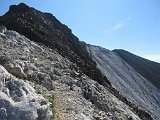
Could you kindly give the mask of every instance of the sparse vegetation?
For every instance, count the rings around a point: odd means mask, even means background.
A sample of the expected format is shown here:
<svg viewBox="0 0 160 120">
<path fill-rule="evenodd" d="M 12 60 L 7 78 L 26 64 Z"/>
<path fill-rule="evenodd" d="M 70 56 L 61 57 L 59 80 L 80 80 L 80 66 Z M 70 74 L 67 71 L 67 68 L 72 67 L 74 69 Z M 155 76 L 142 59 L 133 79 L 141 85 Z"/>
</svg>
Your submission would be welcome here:
<svg viewBox="0 0 160 120">
<path fill-rule="evenodd" d="M 46 90 L 44 87 L 40 86 L 37 86 L 39 87 L 36 87 L 36 92 L 39 94 L 43 94 L 47 91 Z"/>
<path fill-rule="evenodd" d="M 55 108 L 55 95 L 46 96 L 45 94 L 47 91 L 44 87 L 40 86 L 36 87 L 36 92 L 39 94 L 45 95 L 43 96 L 48 99 L 48 100 L 51 104 L 51 105 L 52 117 L 51 115 L 50 120 L 55 120 L 56 109 Z"/>
<path fill-rule="evenodd" d="M 49 102 L 51 103 L 52 115 L 50 119 L 51 120 L 55 120 L 56 109 L 55 108 L 55 95 L 52 95 L 48 97 Z"/>
</svg>

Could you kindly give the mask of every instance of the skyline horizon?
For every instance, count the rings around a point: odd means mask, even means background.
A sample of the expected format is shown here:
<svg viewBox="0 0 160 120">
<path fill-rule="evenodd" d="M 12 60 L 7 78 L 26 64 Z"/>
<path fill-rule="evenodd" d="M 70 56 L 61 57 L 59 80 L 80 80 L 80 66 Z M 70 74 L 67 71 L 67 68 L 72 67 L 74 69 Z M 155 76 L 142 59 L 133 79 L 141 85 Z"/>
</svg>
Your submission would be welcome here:
<svg viewBox="0 0 160 120">
<path fill-rule="evenodd" d="M 22 2 L 34 8 L 43 12 L 47 12 L 51 13 L 62 23 L 68 26 L 72 31 L 72 33 L 78 37 L 80 41 L 83 41 L 89 44 L 100 46 L 110 50 L 117 49 L 123 49 L 128 51 L 132 53 L 150 60 L 160 63 L 160 55 L 158 46 L 159 40 L 158 42 L 159 37 L 158 33 L 157 36 L 154 36 L 156 33 L 152 32 L 153 35 L 151 37 L 149 34 L 144 33 L 144 36 L 146 35 L 148 39 L 145 40 L 147 40 L 149 41 L 145 41 L 143 35 L 141 36 L 143 40 L 136 40 L 132 38 L 132 35 L 126 35 L 128 37 L 123 36 L 124 33 L 126 34 L 126 32 L 131 34 L 133 33 L 131 32 L 127 32 L 129 30 L 133 30 L 131 29 L 128 28 L 123 34 L 122 31 L 132 24 L 135 19 L 136 18 L 132 15 L 124 15 L 127 17 L 120 17 L 124 19 L 122 19 L 117 22 L 111 25 L 109 23 L 108 26 L 106 29 L 100 30 L 94 34 L 96 32 L 92 30 L 93 25 L 91 28 L 88 28 L 88 26 L 84 27 L 86 24 L 83 25 L 84 21 L 81 21 L 84 19 L 79 20 L 78 23 L 81 25 L 77 27 L 77 21 L 73 20 L 68 20 L 69 16 L 65 19 L 64 20 L 65 15 L 63 16 L 56 11 L 57 12 L 53 12 L 53 9 L 49 10 L 45 8 L 43 10 L 39 5 L 39 7 L 33 4 L 34 3 L 23 2 L 23 0 L 21 0 L 21 2 L 18 0 L 14 0 L 16 1 L 15 3 L 16 5 Z M 0 16 L 1 16 L 7 12 L 9 10 L 7 10 L 3 8 L 3 11 L 0 12 Z M 10 2 L 6 2 L 5 8 L 10 6 L 11 5 Z M 94 21 L 94 25 L 97 26 L 99 26 L 99 21 L 97 22 Z M 156 39 L 155 40 L 149 39 L 155 37 Z M 145 45 L 140 47 L 140 45 L 139 44 L 145 44 Z M 92 33 L 86 31 L 89 29 Z M 157 28 L 159 28 L 160 27 L 160 24 L 159 24 Z M 160 29 L 158 29 L 157 32 L 157 34 L 160 30 Z M 87 32 L 88 33 L 90 33 L 88 38 Z M 108 35 L 110 37 L 105 37 Z M 138 44 L 137 43 L 137 42 L 141 42 Z M 83 36 L 83 32 L 84 30 L 84 34 Z M 136 34 L 134 37 L 136 38 Z M 111 44 L 107 44 L 111 42 Z M 58 5 L 58 2 L 54 2 L 57 3 Z M 89 23 L 88 20 L 87 23 Z M 80 29 L 77 28 L 81 27 L 80 28 Z M 130 39 L 130 40 L 127 39 L 131 38 Z M 153 46 L 151 45 L 152 43 L 153 45 Z M 27 0 L 29 1 L 31 0 Z"/>
</svg>

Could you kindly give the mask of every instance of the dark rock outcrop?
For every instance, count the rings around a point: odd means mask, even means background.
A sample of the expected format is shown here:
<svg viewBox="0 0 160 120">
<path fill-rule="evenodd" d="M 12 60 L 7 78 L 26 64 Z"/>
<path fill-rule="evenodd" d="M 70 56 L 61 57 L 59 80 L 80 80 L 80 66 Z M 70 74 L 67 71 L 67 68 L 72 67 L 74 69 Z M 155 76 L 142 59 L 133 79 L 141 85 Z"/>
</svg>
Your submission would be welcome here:
<svg viewBox="0 0 160 120">
<path fill-rule="evenodd" d="M 63 56 L 67 58 L 73 62 L 77 64 L 81 72 L 85 74 L 91 78 L 97 81 L 101 84 L 106 84 L 106 83 L 110 84 L 110 83 L 106 77 L 102 75 L 100 71 L 96 68 L 96 64 L 89 55 L 85 48 L 85 43 L 79 41 L 77 37 L 73 35 L 71 29 L 70 29 L 55 18 L 52 14 L 48 13 L 43 13 L 22 3 L 18 4 L 20 5 L 12 5 L 7 13 L 1 17 L 0 18 L 0 25 L 4 25 L 5 26 L 9 29 L 14 30 L 22 34 L 31 40 L 37 42 L 44 44 L 46 46 L 56 50 Z"/>
</svg>

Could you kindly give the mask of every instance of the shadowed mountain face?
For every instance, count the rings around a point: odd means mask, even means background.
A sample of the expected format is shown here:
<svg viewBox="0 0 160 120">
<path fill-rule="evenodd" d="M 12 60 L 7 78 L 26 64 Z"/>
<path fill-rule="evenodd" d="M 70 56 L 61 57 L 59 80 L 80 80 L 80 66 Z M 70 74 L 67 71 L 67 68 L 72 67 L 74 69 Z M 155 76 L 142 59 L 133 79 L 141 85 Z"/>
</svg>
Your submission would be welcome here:
<svg viewBox="0 0 160 120">
<path fill-rule="evenodd" d="M 46 46 L 58 51 L 62 56 L 67 58 L 78 65 L 80 71 L 88 76 L 93 79 L 104 85 L 106 83 L 110 84 L 110 83 L 106 77 L 102 75 L 100 71 L 96 68 L 96 64 L 92 59 L 87 52 L 85 48 L 85 43 L 79 41 L 77 37 L 73 35 L 71 29 L 70 29 L 55 18 L 52 14 L 48 13 L 43 13 L 33 8 L 31 8 L 23 3 L 22 3 L 18 5 L 12 5 L 9 10 L 6 14 L 0 17 L 0 25 L 4 25 L 5 26 L 9 29 L 14 30 L 22 34 L 31 40 L 37 42 L 44 44 Z"/>
<path fill-rule="evenodd" d="M 114 50 L 114 52 L 115 52 L 126 62 L 131 66 L 140 74 L 148 80 L 158 88 L 160 89 L 160 64 L 155 62 L 151 61 L 148 60 L 135 55 L 131 53 L 124 50 Z"/>
</svg>

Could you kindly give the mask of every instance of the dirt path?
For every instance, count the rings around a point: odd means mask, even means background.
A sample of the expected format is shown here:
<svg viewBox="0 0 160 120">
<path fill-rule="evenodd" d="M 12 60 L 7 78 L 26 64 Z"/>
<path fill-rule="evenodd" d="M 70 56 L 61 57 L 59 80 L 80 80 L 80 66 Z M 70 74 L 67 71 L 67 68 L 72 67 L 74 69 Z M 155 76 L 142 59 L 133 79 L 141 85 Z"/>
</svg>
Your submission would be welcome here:
<svg viewBox="0 0 160 120">
<path fill-rule="evenodd" d="M 55 110 L 56 108 L 55 120 L 69 120 L 67 114 L 62 111 L 65 109 L 65 106 L 62 100 L 60 100 L 62 99 L 56 96 L 55 99 Z"/>
</svg>

